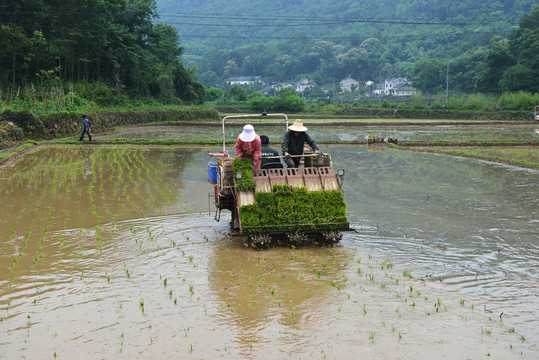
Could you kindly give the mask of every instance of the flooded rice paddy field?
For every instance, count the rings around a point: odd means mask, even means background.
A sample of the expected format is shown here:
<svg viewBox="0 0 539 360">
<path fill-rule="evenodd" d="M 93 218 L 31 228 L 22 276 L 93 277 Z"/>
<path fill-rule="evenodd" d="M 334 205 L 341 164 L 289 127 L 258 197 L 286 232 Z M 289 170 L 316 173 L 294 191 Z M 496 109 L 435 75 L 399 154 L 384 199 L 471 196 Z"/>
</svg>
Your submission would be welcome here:
<svg viewBox="0 0 539 360">
<path fill-rule="evenodd" d="M 366 125 L 356 123 L 348 125 L 339 125 L 322 127 L 314 125 L 308 132 L 317 140 L 336 141 L 366 141 L 369 136 L 396 137 L 400 140 L 415 141 L 440 141 L 444 140 L 471 141 L 529 141 L 533 139 L 533 132 L 539 125 L 535 123 L 508 125 L 490 125 L 486 124 L 474 125 L 418 125 L 396 126 Z M 161 139 L 166 132 L 166 138 L 186 140 L 197 139 L 222 139 L 222 130 L 219 125 L 203 126 L 184 125 L 172 126 L 150 125 L 124 126 L 113 134 L 96 136 L 96 138 L 120 138 L 133 139 L 137 138 L 154 139 Z M 273 124 L 264 124 L 255 119 L 252 123 L 258 134 L 265 134 L 270 137 L 270 142 L 281 142 L 286 127 L 284 121 L 281 126 Z M 235 140 L 241 131 L 241 126 L 234 124 L 226 125 L 226 139 Z M 309 127 L 308 119 L 304 123 Z"/>
<path fill-rule="evenodd" d="M 43 147 L 0 169 L 0 359 L 184 358 L 325 359 L 388 358 L 392 359 L 445 358 L 503 358 L 536 359 L 538 342 L 539 188 L 537 171 L 466 159 L 358 146 L 334 146 L 321 149 L 331 153 L 336 168 L 346 168 L 344 188 L 349 220 L 356 231 L 345 233 L 339 246 L 332 248 L 277 248 L 259 252 L 243 247 L 241 239 L 228 236 L 228 216 L 215 223 L 213 209 L 208 211 L 210 186 L 206 181 L 208 159 L 203 148 L 82 146 Z"/>
</svg>

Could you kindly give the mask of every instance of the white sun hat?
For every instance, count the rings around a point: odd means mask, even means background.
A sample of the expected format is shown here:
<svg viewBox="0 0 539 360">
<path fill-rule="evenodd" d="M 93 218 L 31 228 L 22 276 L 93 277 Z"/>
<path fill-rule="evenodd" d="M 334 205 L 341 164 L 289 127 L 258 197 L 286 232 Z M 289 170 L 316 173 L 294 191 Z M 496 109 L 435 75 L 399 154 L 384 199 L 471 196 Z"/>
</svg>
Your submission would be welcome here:
<svg viewBox="0 0 539 360">
<path fill-rule="evenodd" d="M 252 125 L 248 124 L 249 125 L 245 125 L 242 132 L 239 136 L 242 141 L 247 142 L 251 142 L 255 139 L 256 135 L 254 128 Z"/>
<path fill-rule="evenodd" d="M 289 129 L 293 131 L 304 132 L 308 130 L 303 124 L 303 120 L 301 119 L 296 119 L 293 124 L 294 125 L 289 126 Z"/>
</svg>

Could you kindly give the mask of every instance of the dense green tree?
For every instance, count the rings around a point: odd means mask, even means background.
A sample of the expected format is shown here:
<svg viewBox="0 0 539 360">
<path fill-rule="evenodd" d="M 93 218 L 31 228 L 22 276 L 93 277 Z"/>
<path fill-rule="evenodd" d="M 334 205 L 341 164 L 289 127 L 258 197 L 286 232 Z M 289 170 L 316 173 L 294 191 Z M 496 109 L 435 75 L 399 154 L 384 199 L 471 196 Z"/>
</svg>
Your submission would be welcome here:
<svg viewBox="0 0 539 360">
<path fill-rule="evenodd" d="M 221 89 L 214 87 L 206 87 L 205 90 L 205 100 L 208 101 L 215 101 L 219 99 L 222 95 L 222 93 Z"/>
<path fill-rule="evenodd" d="M 297 94 L 294 88 L 286 87 L 281 89 L 278 92 L 278 96 L 283 99 L 287 97 L 296 95 L 297 97 Z"/>
<path fill-rule="evenodd" d="M 247 98 L 247 93 L 246 89 L 237 84 L 235 84 L 231 86 L 230 93 L 231 98 L 236 101 L 246 101 L 248 97 Z"/>
<path fill-rule="evenodd" d="M 275 111 L 279 110 L 280 104 L 281 103 L 280 98 L 270 97 L 264 97 L 257 93 L 257 95 L 250 98 L 249 101 L 249 105 L 252 110 L 261 112 L 262 111 Z"/>
<path fill-rule="evenodd" d="M 472 47 L 460 56 L 455 58 L 450 61 L 448 70 L 449 76 L 449 87 L 452 91 L 467 93 L 472 93 L 474 90 L 476 76 L 483 70 L 484 64 L 487 54 L 487 49 L 484 47 L 478 47 L 476 48 Z"/>
<path fill-rule="evenodd" d="M 1 25 L 0 30 L 0 42 L 4 50 L 1 52 L 4 54 L 2 63 L 6 63 L 11 65 L 5 67 L 5 71 L 1 71 L 6 75 L 2 75 L 2 82 L 10 82 L 15 85 L 19 71 L 24 62 L 25 46 L 28 40 L 21 27 L 8 25 Z"/>
<path fill-rule="evenodd" d="M 295 95 L 290 95 L 285 97 L 281 99 L 281 106 L 280 110 L 288 112 L 300 112 L 304 110 L 306 106 L 305 100 L 294 94 Z"/>
<path fill-rule="evenodd" d="M 505 70 L 499 82 L 499 87 L 501 91 L 506 92 L 528 91 L 530 90 L 537 92 L 539 91 L 539 87 L 537 84 L 537 78 L 534 71 L 520 63 Z"/>
<path fill-rule="evenodd" d="M 183 49 L 179 44 L 178 32 L 173 26 L 153 22 L 157 17 L 155 0 L 111 0 L 89 1 L 67 0 L 20 0 L 16 1 L 0 1 L 0 85 L 16 87 L 33 83 L 50 87 L 52 80 L 62 83 L 100 83 L 94 89 L 102 89 L 103 84 L 134 96 L 151 96 L 168 101 L 201 101 L 204 97 L 204 90 L 192 73 L 185 69 L 179 59 Z"/>
<path fill-rule="evenodd" d="M 279 97 L 264 97 L 257 93 L 257 94 L 249 99 L 249 105 L 252 110 L 259 111 L 272 111 L 295 112 L 300 112 L 304 110 L 306 106 L 305 100 L 297 95 L 294 90 L 287 91 L 291 89 L 282 89 L 279 93 Z"/>
<path fill-rule="evenodd" d="M 203 73 L 197 76 L 201 83 L 202 83 L 208 86 L 217 86 L 220 81 L 219 78 L 215 72 L 210 70 Z"/>
<path fill-rule="evenodd" d="M 433 59 L 422 59 L 414 64 L 413 71 L 411 78 L 414 86 L 424 92 L 429 93 L 435 93 L 445 88 L 446 80 L 446 68 L 441 61 Z"/>
<path fill-rule="evenodd" d="M 539 6 L 537 6 L 531 14 L 524 15 L 520 22 L 519 28 L 513 31 L 509 38 L 509 47 L 511 52 L 515 55 L 518 65 L 507 69 L 504 73 L 500 81 L 500 85 L 504 91 L 514 87 L 510 86 L 511 80 L 516 75 L 520 77 L 521 83 L 516 90 L 522 90 L 535 92 L 539 92 L 539 83 L 537 80 L 539 76 Z"/>
<path fill-rule="evenodd" d="M 173 79 L 174 87 L 179 98 L 185 101 L 192 103 L 199 104 L 203 103 L 205 96 L 205 90 L 203 85 L 196 81 L 195 75 L 191 72 L 186 70 L 181 62 L 177 61 L 173 70 Z"/>
<path fill-rule="evenodd" d="M 535 92 L 539 92 L 539 85 L 536 80 L 539 75 L 539 24 L 537 20 L 539 17 L 539 6 L 533 10 L 532 14 L 527 14 L 522 17 L 519 28 L 514 30 L 511 34 L 508 39 L 504 39 L 496 38 L 491 42 L 488 55 L 485 62 L 485 69 L 477 76 L 476 90 L 482 92 L 490 92 L 513 91 L 521 90 Z"/>
<path fill-rule="evenodd" d="M 314 87 L 310 89 L 306 89 L 303 94 L 304 94 L 304 96 L 311 98 L 322 98 L 326 96 L 326 95 L 320 86 L 314 86 Z"/>
<path fill-rule="evenodd" d="M 494 38 L 491 42 L 485 64 L 485 69 L 478 75 L 475 86 L 476 91 L 490 93 L 500 93 L 499 82 L 505 70 L 509 67 L 514 65 L 516 61 L 510 51 L 507 39 L 499 38 Z"/>
</svg>

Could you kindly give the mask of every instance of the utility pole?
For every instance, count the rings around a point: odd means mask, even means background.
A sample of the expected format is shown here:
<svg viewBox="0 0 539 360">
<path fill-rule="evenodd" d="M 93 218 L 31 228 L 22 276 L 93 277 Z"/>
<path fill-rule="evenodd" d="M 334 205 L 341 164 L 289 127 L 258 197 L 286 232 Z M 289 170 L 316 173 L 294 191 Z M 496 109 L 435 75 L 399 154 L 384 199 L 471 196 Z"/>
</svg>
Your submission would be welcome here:
<svg viewBox="0 0 539 360">
<path fill-rule="evenodd" d="M 335 100 L 335 93 L 334 80 L 334 76 L 332 79 L 332 87 L 333 94 L 332 96 L 334 102 Z"/>
<path fill-rule="evenodd" d="M 446 106 L 448 103 L 448 78 L 449 80 L 448 72 L 449 66 L 447 63 L 446 72 Z"/>
</svg>

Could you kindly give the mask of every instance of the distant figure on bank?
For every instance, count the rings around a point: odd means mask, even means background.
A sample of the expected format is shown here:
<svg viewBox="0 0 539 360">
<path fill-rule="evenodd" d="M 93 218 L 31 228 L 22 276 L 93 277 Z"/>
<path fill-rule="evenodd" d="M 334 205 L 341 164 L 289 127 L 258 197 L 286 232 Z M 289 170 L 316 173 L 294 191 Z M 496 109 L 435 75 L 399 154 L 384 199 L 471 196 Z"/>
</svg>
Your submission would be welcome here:
<svg viewBox="0 0 539 360">
<path fill-rule="evenodd" d="M 79 141 L 82 141 L 84 137 L 85 134 L 88 134 L 89 140 L 90 141 L 92 141 L 92 138 L 90 132 L 90 125 L 91 127 L 90 120 L 85 116 L 87 115 L 82 115 L 83 121 L 83 127 L 84 127 L 81 135 Z"/>
<path fill-rule="evenodd" d="M 269 147 L 269 138 L 265 135 L 260 135 L 262 147 L 261 148 L 261 169 L 278 168 L 283 168 L 279 158 L 269 159 L 266 157 L 277 157 L 280 155 L 276 149 Z"/>
<path fill-rule="evenodd" d="M 292 157 L 292 155 L 303 155 L 304 145 L 306 143 L 313 149 L 316 154 L 319 154 L 320 152 L 315 142 L 306 131 L 308 130 L 303 124 L 303 120 L 299 119 L 296 119 L 293 125 L 289 126 L 289 130 L 285 133 L 281 149 L 283 154 L 285 157 L 285 162 L 288 167 L 299 167 L 301 156 Z"/>
<path fill-rule="evenodd" d="M 247 158 L 252 159 L 253 165 L 253 169 L 256 170 L 260 169 L 261 165 L 260 159 L 261 157 L 261 141 L 260 137 L 256 134 L 252 125 L 249 124 L 244 126 L 243 131 L 239 135 L 237 139 L 235 147 L 236 151 L 236 156 L 240 158 Z"/>
</svg>

